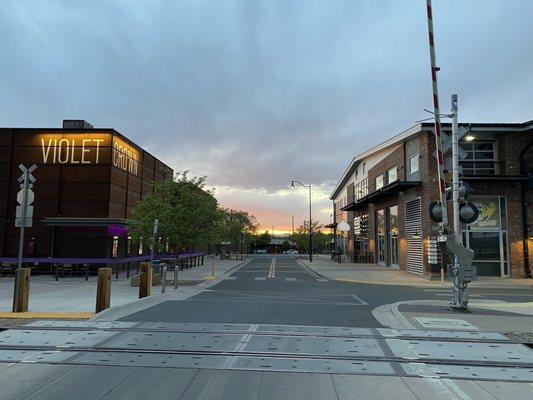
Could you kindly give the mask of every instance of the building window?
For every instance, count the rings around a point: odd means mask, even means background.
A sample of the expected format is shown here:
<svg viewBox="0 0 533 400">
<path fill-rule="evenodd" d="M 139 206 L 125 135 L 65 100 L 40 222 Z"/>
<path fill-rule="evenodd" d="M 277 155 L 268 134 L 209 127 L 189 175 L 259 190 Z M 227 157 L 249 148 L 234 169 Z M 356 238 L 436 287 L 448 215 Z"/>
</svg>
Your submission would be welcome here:
<svg viewBox="0 0 533 400">
<path fill-rule="evenodd" d="M 364 197 L 368 194 L 368 179 L 366 178 L 354 185 L 354 197 L 356 201 Z"/>
<path fill-rule="evenodd" d="M 461 142 L 460 147 L 468 153 L 465 159 L 460 161 L 463 169 L 463 175 L 495 175 L 495 155 L 494 142 L 485 141 L 483 142 Z"/>
<path fill-rule="evenodd" d="M 366 163 L 363 163 L 362 166 L 362 173 L 365 174 L 365 169 Z"/>
<path fill-rule="evenodd" d="M 131 255 L 131 248 L 132 240 L 131 236 L 128 236 L 127 239 L 127 256 L 130 257 Z"/>
<path fill-rule="evenodd" d="M 388 170 L 387 173 L 387 179 L 388 179 L 387 183 L 389 184 L 396 181 L 398 178 L 397 170 L 397 166 L 394 166 L 394 167 Z"/>
<path fill-rule="evenodd" d="M 419 155 L 417 154 L 415 154 L 409 158 L 409 173 L 411 174 L 415 173 L 419 171 Z"/>
<path fill-rule="evenodd" d="M 381 189 L 384 185 L 384 180 L 383 173 L 375 178 L 376 190 Z"/>
<path fill-rule="evenodd" d="M 119 236 L 113 236 L 112 247 L 112 258 L 117 258 L 118 256 Z"/>
</svg>

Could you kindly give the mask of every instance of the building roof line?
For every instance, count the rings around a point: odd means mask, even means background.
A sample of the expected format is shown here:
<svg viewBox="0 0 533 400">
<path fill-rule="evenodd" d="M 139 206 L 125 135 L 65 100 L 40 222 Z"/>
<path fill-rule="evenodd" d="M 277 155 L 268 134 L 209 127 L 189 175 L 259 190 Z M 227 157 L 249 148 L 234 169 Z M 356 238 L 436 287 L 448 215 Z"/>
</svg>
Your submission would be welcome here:
<svg viewBox="0 0 533 400">
<path fill-rule="evenodd" d="M 402 142 L 414 135 L 424 130 L 432 130 L 434 126 L 434 122 L 425 122 L 416 124 L 394 136 L 363 152 L 352 158 L 351 162 L 348 166 L 329 197 L 331 201 L 338 195 L 361 160 L 368 156 Z M 524 131 L 533 129 L 533 120 L 529 120 L 521 123 L 459 123 L 460 126 L 469 126 L 476 130 L 498 130 L 502 128 L 510 129 L 518 131 Z M 451 128 L 451 123 L 444 121 L 441 125 L 447 128 Z"/>
<path fill-rule="evenodd" d="M 361 160 L 370 155 L 399 143 L 409 137 L 421 131 L 424 125 L 419 123 L 412 126 L 396 135 L 361 153 L 354 157 L 346 169 L 344 173 L 331 194 L 329 199 L 333 200 L 338 194 L 340 190 L 345 184 Z"/>
</svg>

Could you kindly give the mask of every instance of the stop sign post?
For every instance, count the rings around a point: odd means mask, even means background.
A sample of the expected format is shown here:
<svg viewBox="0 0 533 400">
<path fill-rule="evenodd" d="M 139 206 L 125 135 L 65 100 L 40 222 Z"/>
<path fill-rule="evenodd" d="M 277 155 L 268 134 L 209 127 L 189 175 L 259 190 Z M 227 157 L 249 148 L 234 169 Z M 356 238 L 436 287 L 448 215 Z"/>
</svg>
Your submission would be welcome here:
<svg viewBox="0 0 533 400">
<path fill-rule="evenodd" d="M 24 244 L 24 228 L 32 226 L 33 208 L 32 204 L 34 200 L 34 193 L 32 189 L 36 180 L 32 173 L 37 167 L 34 163 L 29 169 L 20 163 L 19 167 L 23 174 L 18 179 L 21 189 L 17 194 L 17 202 L 15 222 L 15 226 L 20 227 L 17 272 L 15 282 L 14 291 L 13 312 L 25 311 L 27 304 L 20 300 L 25 296 L 21 289 L 23 276 L 22 271 L 22 263 Z"/>
</svg>

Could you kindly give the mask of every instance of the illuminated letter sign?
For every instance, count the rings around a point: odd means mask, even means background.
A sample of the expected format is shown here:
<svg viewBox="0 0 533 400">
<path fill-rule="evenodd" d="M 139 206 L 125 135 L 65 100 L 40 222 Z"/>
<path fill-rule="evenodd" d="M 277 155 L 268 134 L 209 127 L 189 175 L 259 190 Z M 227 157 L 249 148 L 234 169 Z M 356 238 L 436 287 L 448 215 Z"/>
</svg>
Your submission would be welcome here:
<svg viewBox="0 0 533 400">
<path fill-rule="evenodd" d="M 138 175 L 139 153 L 136 149 L 124 141 L 114 136 L 113 145 L 113 165 L 116 167 L 135 175 Z"/>
<path fill-rule="evenodd" d="M 50 137 L 48 138 L 41 138 L 42 162 L 45 164 L 98 164 L 100 161 L 100 146 L 104 139 L 92 139 L 91 138 L 79 140 L 66 137 Z"/>
</svg>

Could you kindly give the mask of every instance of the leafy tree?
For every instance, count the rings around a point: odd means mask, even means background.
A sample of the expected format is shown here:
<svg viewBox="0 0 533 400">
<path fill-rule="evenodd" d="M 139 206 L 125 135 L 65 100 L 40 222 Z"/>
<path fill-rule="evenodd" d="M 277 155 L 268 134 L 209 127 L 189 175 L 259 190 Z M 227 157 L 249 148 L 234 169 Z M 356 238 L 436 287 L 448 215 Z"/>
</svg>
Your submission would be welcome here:
<svg viewBox="0 0 533 400">
<path fill-rule="evenodd" d="M 268 230 L 261 234 L 255 235 L 254 238 L 254 242 L 255 248 L 266 248 L 269 244 L 271 239 L 271 235 L 270 235 Z"/>
<path fill-rule="evenodd" d="M 318 221 L 312 221 L 311 226 L 312 232 L 313 250 L 315 251 L 322 252 L 327 249 L 331 240 L 332 236 L 331 234 L 323 232 L 323 225 L 320 225 Z M 301 252 L 309 252 L 309 221 L 304 221 L 296 230 L 292 238 L 298 247 Z"/>
<path fill-rule="evenodd" d="M 149 195 L 136 206 L 133 211 L 130 226 L 134 240 L 147 239 L 152 237 L 154 219 L 159 219 L 159 227 L 157 236 L 167 238 L 171 246 L 175 247 L 179 251 L 213 243 L 220 235 L 219 223 L 222 216 L 218 208 L 218 203 L 212 191 L 205 188 L 206 177 L 188 177 L 188 171 L 177 173 L 174 178 L 154 183 L 154 193 Z"/>
<path fill-rule="evenodd" d="M 220 209 L 221 218 L 220 219 L 220 229 L 221 239 L 226 240 L 231 242 L 234 251 L 240 251 L 240 245 L 247 246 L 250 244 L 252 236 L 257 228 L 256 218 L 248 213 L 248 212 L 230 209 Z"/>
</svg>

